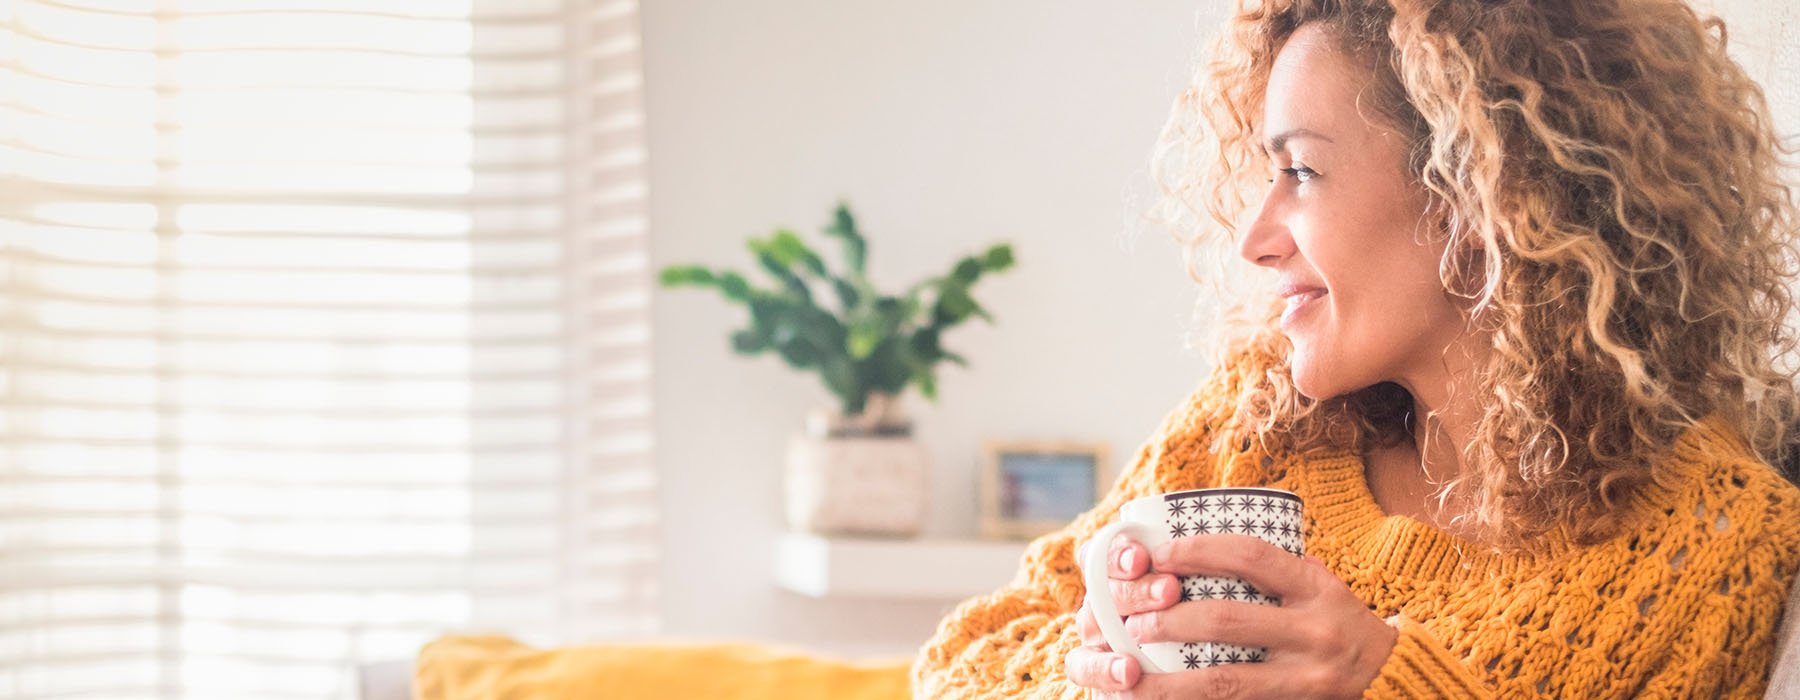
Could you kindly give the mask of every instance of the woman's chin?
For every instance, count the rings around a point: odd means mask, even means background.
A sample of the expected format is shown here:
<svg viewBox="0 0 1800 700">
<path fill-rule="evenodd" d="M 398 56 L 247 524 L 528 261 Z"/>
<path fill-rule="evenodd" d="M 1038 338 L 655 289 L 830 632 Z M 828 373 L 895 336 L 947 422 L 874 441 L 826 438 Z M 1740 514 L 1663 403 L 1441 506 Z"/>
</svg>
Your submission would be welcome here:
<svg viewBox="0 0 1800 700">
<path fill-rule="evenodd" d="M 1315 401 L 1322 401 L 1336 395 L 1337 394 L 1318 386 L 1296 380 L 1295 384 L 1297 390 L 1302 396 Z"/>
<path fill-rule="evenodd" d="M 1345 393 L 1345 390 L 1335 378 L 1311 361 L 1302 353 L 1297 352 L 1290 358 L 1291 375 L 1296 390 L 1305 397 L 1317 401 L 1321 401 Z"/>
</svg>

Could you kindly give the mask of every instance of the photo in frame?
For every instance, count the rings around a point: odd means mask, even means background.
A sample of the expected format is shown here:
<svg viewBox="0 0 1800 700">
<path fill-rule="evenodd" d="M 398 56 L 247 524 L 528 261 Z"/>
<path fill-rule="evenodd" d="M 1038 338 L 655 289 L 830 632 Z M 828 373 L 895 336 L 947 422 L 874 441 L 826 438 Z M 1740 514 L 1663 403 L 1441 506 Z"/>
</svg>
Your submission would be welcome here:
<svg viewBox="0 0 1800 700">
<path fill-rule="evenodd" d="M 1105 490 L 1109 478 L 1107 445 L 1098 442 L 1052 441 L 990 441 L 984 443 L 979 492 L 982 536 L 991 539 L 1029 539 L 1057 530 L 1094 506 Z"/>
</svg>

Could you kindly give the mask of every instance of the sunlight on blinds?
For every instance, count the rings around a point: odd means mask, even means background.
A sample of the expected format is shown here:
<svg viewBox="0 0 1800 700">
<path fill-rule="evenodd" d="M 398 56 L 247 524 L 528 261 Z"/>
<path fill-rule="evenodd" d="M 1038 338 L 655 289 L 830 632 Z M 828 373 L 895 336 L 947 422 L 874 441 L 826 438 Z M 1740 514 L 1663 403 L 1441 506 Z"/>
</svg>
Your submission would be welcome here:
<svg viewBox="0 0 1800 700">
<path fill-rule="evenodd" d="M 636 3 L 563 0 L 0 0 L 0 697 L 352 698 L 357 663 L 405 658 L 443 631 L 489 628 L 541 643 L 649 631 L 653 546 L 649 466 L 648 259 L 644 250 L 641 113 Z"/>
</svg>

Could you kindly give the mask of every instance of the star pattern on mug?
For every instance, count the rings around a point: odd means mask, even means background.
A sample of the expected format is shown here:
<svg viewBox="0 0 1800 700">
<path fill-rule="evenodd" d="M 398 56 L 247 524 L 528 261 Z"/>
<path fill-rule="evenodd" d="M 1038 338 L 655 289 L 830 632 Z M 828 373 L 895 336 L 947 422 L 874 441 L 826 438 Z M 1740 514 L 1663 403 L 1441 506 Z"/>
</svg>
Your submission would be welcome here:
<svg viewBox="0 0 1800 700">
<path fill-rule="evenodd" d="M 1208 577 L 1183 577 L 1183 601 L 1208 599 L 1220 597 L 1218 587 L 1208 582 Z"/>
<path fill-rule="evenodd" d="M 1231 663 L 1260 663 L 1267 660 L 1267 649 L 1219 643 L 1190 642 L 1181 644 L 1179 655 L 1180 665 L 1188 670 L 1201 669 Z"/>
<path fill-rule="evenodd" d="M 1291 498 L 1275 496 L 1228 494 L 1210 494 L 1171 499 L 1168 506 L 1168 525 L 1171 538 L 1213 534 L 1238 534 L 1258 537 L 1298 556 L 1302 553 L 1304 544 L 1300 505 Z M 1213 599 L 1248 602 L 1269 605 L 1280 605 L 1280 600 L 1245 580 L 1231 577 L 1183 576 L 1181 580 L 1181 601 Z M 1199 658 L 1204 662 L 1208 659 L 1203 652 Z"/>
<path fill-rule="evenodd" d="M 1244 496 L 1230 494 L 1226 495 L 1199 495 L 1169 500 L 1169 518 L 1171 537 L 1207 534 L 1240 534 L 1258 537 L 1298 556 L 1303 552 L 1304 536 L 1300 521 L 1301 506 L 1289 498 L 1274 496 Z"/>
<path fill-rule="evenodd" d="M 1197 535 L 1234 534 L 1256 537 L 1297 556 L 1303 554 L 1305 522 L 1302 505 L 1291 495 L 1284 495 L 1275 490 L 1243 487 L 1228 487 L 1220 489 L 1165 497 L 1164 524 L 1171 540 Z M 1151 645 L 1145 648 L 1163 669 L 1201 669 L 1225 664 L 1265 662 L 1267 658 L 1267 649 L 1215 642 L 1202 641 Z M 1183 575 L 1178 577 L 1181 601 L 1222 600 L 1279 606 L 1281 601 L 1247 580 L 1228 576 Z"/>
</svg>

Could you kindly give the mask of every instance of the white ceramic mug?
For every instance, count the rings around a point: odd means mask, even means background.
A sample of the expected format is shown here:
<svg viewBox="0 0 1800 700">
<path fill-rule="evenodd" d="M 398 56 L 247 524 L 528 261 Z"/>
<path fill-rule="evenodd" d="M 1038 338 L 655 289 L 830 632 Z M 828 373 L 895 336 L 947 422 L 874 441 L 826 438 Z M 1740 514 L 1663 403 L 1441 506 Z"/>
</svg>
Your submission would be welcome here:
<svg viewBox="0 0 1800 700">
<path fill-rule="evenodd" d="M 1298 556 L 1305 556 L 1301 498 L 1292 492 L 1270 488 L 1226 487 L 1157 494 L 1135 499 L 1122 506 L 1120 520 L 1103 528 L 1090 539 L 1081 558 L 1088 603 L 1110 648 L 1137 660 L 1144 672 L 1157 673 L 1203 668 L 1229 663 L 1262 662 L 1267 650 L 1204 641 L 1164 642 L 1139 645 L 1124 628 L 1109 586 L 1108 557 L 1112 540 L 1120 533 L 1150 549 L 1175 539 L 1200 534 L 1239 534 L 1255 536 Z M 1204 599 L 1236 600 L 1266 605 L 1279 605 L 1279 600 L 1261 592 L 1244 580 L 1232 577 L 1180 576 L 1181 601 Z"/>
</svg>

